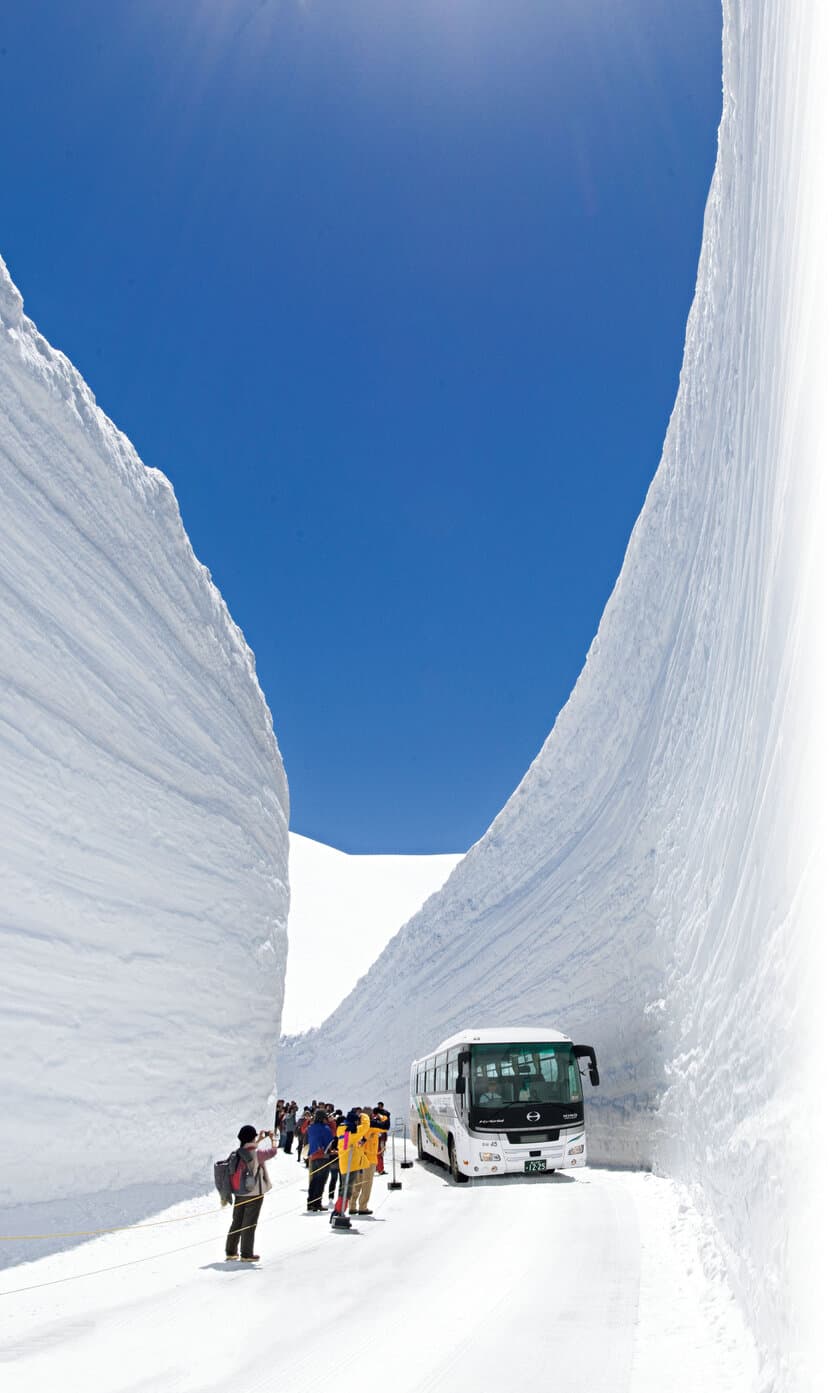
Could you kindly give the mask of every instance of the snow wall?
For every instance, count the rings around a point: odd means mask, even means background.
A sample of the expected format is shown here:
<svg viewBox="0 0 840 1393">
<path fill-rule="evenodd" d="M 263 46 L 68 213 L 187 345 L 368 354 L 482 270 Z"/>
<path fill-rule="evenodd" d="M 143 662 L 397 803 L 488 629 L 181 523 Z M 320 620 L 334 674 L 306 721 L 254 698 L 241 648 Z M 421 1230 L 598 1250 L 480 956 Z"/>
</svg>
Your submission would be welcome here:
<svg viewBox="0 0 840 1393">
<path fill-rule="evenodd" d="M 788 1244 L 796 1164 L 803 1160 L 797 1096 L 802 1080 L 802 973 L 808 945 L 805 806 L 809 733 L 806 611 L 813 577 L 807 560 L 818 465 L 808 390 L 818 350 L 813 337 L 817 279 L 807 276 L 813 142 L 828 82 L 814 87 L 814 42 L 823 6 L 793 7 L 778 0 L 730 1 L 724 6 L 724 91 L 717 163 L 707 205 L 696 292 L 688 323 L 680 385 L 660 464 L 580 679 L 537 759 L 499 816 L 444 886 L 398 934 L 354 991 L 319 1030 L 281 1041 L 278 1086 L 284 1097 L 332 1096 L 346 1106 L 386 1096 L 397 1114 L 406 1115 L 409 1062 L 463 1026 L 549 1023 L 598 1048 L 603 1087 L 587 1094 L 591 1160 L 657 1169 L 686 1183 L 717 1237 L 713 1247 L 754 1330 L 767 1389 L 792 1386 L 798 1377 Z"/>
<path fill-rule="evenodd" d="M 0 996 L 0 1153 L 6 1160 L 0 1180 L 3 1231 L 16 1230 L 21 1206 L 153 1183 L 158 1208 L 167 1182 L 209 1183 L 209 1161 L 245 1121 L 265 1119 L 273 1090 L 286 954 L 288 795 L 284 769 L 249 649 L 184 532 L 173 490 L 163 475 L 144 466 L 65 357 L 51 348 L 23 314 L 21 299 L 0 260 L 0 765 L 0 846 L 2 989 Z M 93 1223 L 119 1222 L 99 1199 Z M 76 1228 L 51 1214 L 38 1228 Z M 57 1213 L 77 1217 L 85 1212 L 76 1202 Z"/>
</svg>

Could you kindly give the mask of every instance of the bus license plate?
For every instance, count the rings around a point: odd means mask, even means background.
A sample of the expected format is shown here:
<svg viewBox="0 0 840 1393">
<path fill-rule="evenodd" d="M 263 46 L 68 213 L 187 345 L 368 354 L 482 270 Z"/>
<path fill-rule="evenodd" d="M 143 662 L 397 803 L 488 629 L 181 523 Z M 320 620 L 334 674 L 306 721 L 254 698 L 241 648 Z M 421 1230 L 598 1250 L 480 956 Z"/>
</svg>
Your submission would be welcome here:
<svg viewBox="0 0 840 1393">
<path fill-rule="evenodd" d="M 540 1159 L 536 1160 L 527 1160 L 524 1164 L 524 1169 L 526 1173 L 533 1172 L 541 1172 L 546 1170 L 546 1163 L 545 1159 Z"/>
</svg>

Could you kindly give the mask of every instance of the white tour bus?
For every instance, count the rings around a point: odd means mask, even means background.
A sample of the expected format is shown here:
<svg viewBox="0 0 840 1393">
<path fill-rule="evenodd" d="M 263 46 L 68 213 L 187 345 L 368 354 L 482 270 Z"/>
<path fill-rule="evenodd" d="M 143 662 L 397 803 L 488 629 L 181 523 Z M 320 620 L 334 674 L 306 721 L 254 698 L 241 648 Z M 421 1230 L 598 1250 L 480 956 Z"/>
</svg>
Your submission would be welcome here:
<svg viewBox="0 0 840 1393">
<path fill-rule="evenodd" d="M 586 1165 L 583 1101 L 579 1059 L 586 1057 L 591 1085 L 600 1084 L 595 1053 L 591 1046 L 576 1045 L 565 1035 L 549 1028 L 509 1027 L 484 1030 L 466 1030 L 444 1041 L 433 1054 L 414 1062 L 411 1069 L 410 1118 L 411 1135 L 419 1156 L 446 1161 L 455 1180 L 465 1183 L 471 1176 L 546 1171 Z"/>
</svg>

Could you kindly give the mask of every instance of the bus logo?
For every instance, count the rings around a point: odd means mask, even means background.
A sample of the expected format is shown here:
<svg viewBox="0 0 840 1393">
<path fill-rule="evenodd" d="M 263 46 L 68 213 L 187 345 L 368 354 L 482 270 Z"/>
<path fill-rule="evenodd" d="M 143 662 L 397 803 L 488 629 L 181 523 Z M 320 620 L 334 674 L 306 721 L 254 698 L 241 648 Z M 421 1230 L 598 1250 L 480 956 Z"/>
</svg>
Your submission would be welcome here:
<svg viewBox="0 0 840 1393">
<path fill-rule="evenodd" d="M 530 1122 L 539 1121 L 541 1117 L 540 1112 L 532 1111 L 526 1114 L 526 1119 Z"/>
</svg>

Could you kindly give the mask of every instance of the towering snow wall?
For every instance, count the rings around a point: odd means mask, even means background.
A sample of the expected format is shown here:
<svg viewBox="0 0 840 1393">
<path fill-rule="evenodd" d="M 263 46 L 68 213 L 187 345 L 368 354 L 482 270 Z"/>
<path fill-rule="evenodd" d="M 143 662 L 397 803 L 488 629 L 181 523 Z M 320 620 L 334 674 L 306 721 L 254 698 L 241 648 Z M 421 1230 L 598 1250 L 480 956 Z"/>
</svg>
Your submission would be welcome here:
<svg viewBox="0 0 840 1393">
<path fill-rule="evenodd" d="M 0 848 L 2 989 L 0 993 L 0 1156 L 0 1208 L 11 1207 L 1 1227 L 8 1232 L 21 1205 L 141 1185 L 209 1179 L 208 1160 L 243 1121 L 258 1118 L 273 1091 L 286 950 L 288 801 L 285 773 L 250 651 L 207 573 L 193 555 L 169 481 L 142 463 L 65 357 L 51 348 L 23 314 L 21 299 L 0 260 Z"/>
<path fill-rule="evenodd" d="M 403 928 L 352 994 L 320 1030 L 281 1044 L 279 1088 L 287 1096 L 334 1096 L 347 1105 L 385 1093 L 405 1112 L 409 1061 L 464 1025 L 551 1023 L 598 1048 L 603 1087 L 591 1097 L 589 1124 L 593 1159 L 658 1168 L 685 1181 L 718 1233 L 731 1278 L 761 1348 L 767 1389 L 794 1380 L 787 1238 L 801 1135 L 797 1122 L 803 955 L 807 941 L 805 799 L 809 724 L 806 607 L 812 582 L 808 536 L 819 460 L 808 385 L 820 350 L 813 333 L 817 302 L 806 211 L 827 86 L 813 88 L 813 44 L 821 6 L 793 7 L 776 0 L 725 4 L 723 115 L 679 390 L 660 464 L 582 674 L 543 749 L 508 804 L 437 895 Z"/>
</svg>

